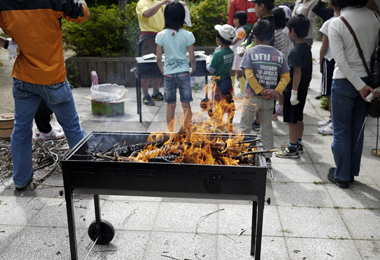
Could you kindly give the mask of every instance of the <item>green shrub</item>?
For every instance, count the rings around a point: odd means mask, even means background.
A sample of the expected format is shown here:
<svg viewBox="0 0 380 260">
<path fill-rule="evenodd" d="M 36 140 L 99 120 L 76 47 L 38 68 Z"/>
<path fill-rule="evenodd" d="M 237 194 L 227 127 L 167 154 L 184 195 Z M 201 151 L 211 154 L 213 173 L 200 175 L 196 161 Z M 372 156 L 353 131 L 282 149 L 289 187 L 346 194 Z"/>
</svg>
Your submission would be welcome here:
<svg viewBox="0 0 380 260">
<path fill-rule="evenodd" d="M 321 108 L 325 110 L 329 111 L 329 107 L 328 100 L 326 96 L 322 96 L 320 100 L 321 100 Z"/>
<path fill-rule="evenodd" d="M 227 0 L 206 0 L 197 2 L 196 4 L 188 4 L 192 23 L 192 27 L 185 27 L 185 29 L 190 31 L 194 34 L 196 41 L 195 45 L 200 46 L 212 46 L 216 45 L 216 32 L 214 28 L 215 24 L 224 24 L 228 23 Z"/>
<path fill-rule="evenodd" d="M 69 22 L 63 20 L 62 25 L 64 48 L 66 49 L 71 49 L 79 56 L 100 56 L 104 57 L 121 56 L 136 56 L 137 52 L 137 43 L 140 32 L 138 25 L 136 11 L 135 13 L 136 3 L 129 3 L 126 11 L 120 10 L 118 6 L 114 5 L 110 7 L 103 6 L 89 7 L 91 16 L 89 20 L 81 24 Z"/>
</svg>

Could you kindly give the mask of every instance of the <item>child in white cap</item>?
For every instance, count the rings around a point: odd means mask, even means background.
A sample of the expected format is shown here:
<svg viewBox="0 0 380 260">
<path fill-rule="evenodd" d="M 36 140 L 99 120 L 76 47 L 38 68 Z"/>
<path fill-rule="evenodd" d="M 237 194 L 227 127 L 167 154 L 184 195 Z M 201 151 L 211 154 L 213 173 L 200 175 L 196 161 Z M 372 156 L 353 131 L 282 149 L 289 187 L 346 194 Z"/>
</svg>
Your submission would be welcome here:
<svg viewBox="0 0 380 260">
<path fill-rule="evenodd" d="M 235 108 L 233 97 L 232 93 L 233 89 L 230 72 L 233 64 L 234 58 L 234 51 L 229 47 L 236 36 L 236 31 L 231 25 L 226 24 L 224 25 L 216 25 L 214 27 L 217 31 L 216 42 L 220 47 L 220 49 L 214 52 L 212 59 L 210 64 L 207 64 L 207 70 L 218 79 L 213 80 L 217 83 L 217 87 L 215 91 L 215 101 L 218 102 L 225 100 L 229 105 L 226 112 L 228 113 L 228 120 L 229 128 L 232 129 L 232 122 L 234 114 Z"/>
</svg>

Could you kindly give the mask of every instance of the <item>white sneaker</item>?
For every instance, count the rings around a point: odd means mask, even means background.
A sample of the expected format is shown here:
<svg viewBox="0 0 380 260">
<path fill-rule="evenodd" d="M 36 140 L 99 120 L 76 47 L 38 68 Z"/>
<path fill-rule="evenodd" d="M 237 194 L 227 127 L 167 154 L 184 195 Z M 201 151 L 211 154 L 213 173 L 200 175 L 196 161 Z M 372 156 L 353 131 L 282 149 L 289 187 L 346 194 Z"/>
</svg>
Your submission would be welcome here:
<svg viewBox="0 0 380 260">
<path fill-rule="evenodd" d="M 51 132 L 47 133 L 43 133 L 41 132 L 39 136 L 39 139 L 42 140 L 56 140 L 64 138 L 64 133 L 60 132 L 59 132 L 52 130 Z"/>
<path fill-rule="evenodd" d="M 53 126 L 52 127 L 52 131 L 59 132 L 61 132 L 61 128 Z M 40 131 L 37 127 L 35 132 L 37 137 L 40 135 Z"/>
<path fill-rule="evenodd" d="M 318 128 L 318 133 L 323 134 L 329 135 L 333 135 L 333 127 L 332 123 L 329 124 L 325 126 L 321 126 L 323 127 Z"/>
<path fill-rule="evenodd" d="M 329 118 L 325 120 L 323 120 L 318 122 L 318 127 L 325 126 L 331 123 L 332 122 L 330 118 Z"/>
</svg>

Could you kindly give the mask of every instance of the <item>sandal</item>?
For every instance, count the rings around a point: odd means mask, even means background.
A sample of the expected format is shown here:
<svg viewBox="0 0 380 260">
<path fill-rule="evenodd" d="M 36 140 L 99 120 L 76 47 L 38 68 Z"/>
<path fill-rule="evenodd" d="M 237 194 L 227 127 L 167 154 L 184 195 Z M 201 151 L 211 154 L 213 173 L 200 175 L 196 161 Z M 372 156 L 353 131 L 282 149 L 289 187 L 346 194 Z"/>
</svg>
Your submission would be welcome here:
<svg viewBox="0 0 380 260">
<path fill-rule="evenodd" d="M 380 157 L 380 149 L 372 149 L 372 154 L 375 156 Z"/>
</svg>

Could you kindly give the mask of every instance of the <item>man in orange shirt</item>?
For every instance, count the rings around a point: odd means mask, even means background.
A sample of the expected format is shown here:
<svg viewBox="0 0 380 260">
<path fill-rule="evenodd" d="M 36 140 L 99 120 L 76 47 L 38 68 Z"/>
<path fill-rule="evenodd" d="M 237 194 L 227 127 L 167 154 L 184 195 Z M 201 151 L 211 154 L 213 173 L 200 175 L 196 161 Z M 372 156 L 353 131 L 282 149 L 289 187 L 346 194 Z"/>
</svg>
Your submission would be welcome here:
<svg viewBox="0 0 380 260">
<path fill-rule="evenodd" d="M 32 180 L 33 176 L 32 153 L 32 133 L 33 119 L 42 99 L 47 105 L 55 114 L 57 119 L 64 131 L 71 148 L 85 136 L 85 131 L 81 128 L 70 86 L 66 79 L 66 70 L 64 64 L 61 23 L 61 19 L 80 23 L 88 19 L 90 15 L 85 0 L 65 0 L 61 1 L 49 0 L 20 1 L 8 0 L 1 0 L 0 5 L 0 25 L 6 34 L 16 42 L 20 49 L 20 53 L 17 57 L 13 69 L 13 94 L 15 106 L 15 121 L 14 128 L 11 138 L 11 149 L 13 165 L 13 180 L 18 191 L 24 190 Z M 0 41 L 0 46 L 7 47 L 8 42 Z"/>
<path fill-rule="evenodd" d="M 246 30 L 246 35 L 250 35 L 249 34 L 253 26 L 257 21 L 257 16 L 255 10 L 255 4 L 253 0 L 232 0 L 230 4 L 228 24 L 232 26 L 234 26 L 233 22 L 233 18 L 234 14 L 238 11 L 242 11 L 246 12 L 247 16 L 247 23 L 242 27 Z"/>
</svg>

